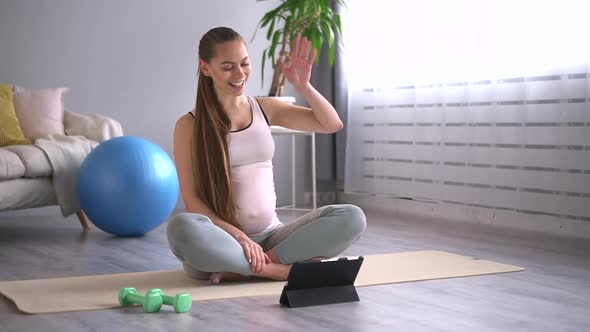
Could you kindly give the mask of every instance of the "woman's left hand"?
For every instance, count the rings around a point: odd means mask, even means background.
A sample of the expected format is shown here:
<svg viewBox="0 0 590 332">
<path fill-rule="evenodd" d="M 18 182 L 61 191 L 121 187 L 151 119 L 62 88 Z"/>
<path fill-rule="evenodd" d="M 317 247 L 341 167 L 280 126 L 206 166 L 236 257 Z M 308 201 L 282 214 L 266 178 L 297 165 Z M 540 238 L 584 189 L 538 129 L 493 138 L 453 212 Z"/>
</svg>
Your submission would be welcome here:
<svg viewBox="0 0 590 332">
<path fill-rule="evenodd" d="M 280 57 L 277 64 L 288 81 L 298 90 L 309 82 L 311 75 L 311 69 L 316 57 L 316 50 L 311 46 L 311 42 L 306 38 L 297 38 L 292 41 L 288 62 L 286 64 L 283 56 Z"/>
</svg>

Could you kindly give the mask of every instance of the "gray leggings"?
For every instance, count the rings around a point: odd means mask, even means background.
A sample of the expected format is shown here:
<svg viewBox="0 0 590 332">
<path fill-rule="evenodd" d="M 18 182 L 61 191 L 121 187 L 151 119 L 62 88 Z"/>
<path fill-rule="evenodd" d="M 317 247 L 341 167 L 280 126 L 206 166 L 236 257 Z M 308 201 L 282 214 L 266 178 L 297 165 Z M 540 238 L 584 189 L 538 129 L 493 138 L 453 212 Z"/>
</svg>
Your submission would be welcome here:
<svg viewBox="0 0 590 332">
<path fill-rule="evenodd" d="M 366 227 L 365 215 L 361 209 L 356 206 L 347 204 L 324 206 L 308 213 L 292 223 L 284 224 L 251 237 L 253 241 L 259 244 L 265 252 L 274 249 L 281 263 L 288 264 L 320 257 L 333 257 L 339 254 L 359 238 Z M 211 272 L 232 272 L 244 275 L 252 275 L 251 267 L 246 258 L 242 247 L 232 236 L 217 226 L 205 215 L 193 213 L 183 213 L 170 217 L 167 230 L 168 243 L 173 253 L 180 259 L 187 273 L 197 279 L 207 279 Z"/>
</svg>

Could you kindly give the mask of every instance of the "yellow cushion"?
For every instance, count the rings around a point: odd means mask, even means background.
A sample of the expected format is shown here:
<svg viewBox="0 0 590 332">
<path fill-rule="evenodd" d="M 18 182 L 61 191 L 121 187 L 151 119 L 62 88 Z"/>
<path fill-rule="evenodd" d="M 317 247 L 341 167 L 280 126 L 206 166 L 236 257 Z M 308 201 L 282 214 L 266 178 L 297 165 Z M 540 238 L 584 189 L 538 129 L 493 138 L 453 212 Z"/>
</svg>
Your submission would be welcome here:
<svg viewBox="0 0 590 332">
<path fill-rule="evenodd" d="M 0 147 L 3 146 L 25 144 L 32 144 L 29 140 L 25 138 L 15 111 L 13 95 L 13 88 L 11 84 L 0 83 Z"/>
</svg>

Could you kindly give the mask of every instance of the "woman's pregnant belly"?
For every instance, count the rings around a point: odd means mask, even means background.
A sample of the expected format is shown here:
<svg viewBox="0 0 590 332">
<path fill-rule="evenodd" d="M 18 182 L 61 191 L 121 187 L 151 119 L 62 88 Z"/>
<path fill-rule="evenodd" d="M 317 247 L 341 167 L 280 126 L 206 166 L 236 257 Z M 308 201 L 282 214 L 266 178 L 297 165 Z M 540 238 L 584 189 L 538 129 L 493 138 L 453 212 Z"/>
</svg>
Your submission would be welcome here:
<svg viewBox="0 0 590 332">
<path fill-rule="evenodd" d="M 270 226 L 278 222 L 275 211 L 276 205 L 276 194 L 274 185 L 272 164 L 271 160 L 232 167 L 232 186 L 234 202 L 236 207 L 236 219 L 248 236 L 262 232 Z"/>
</svg>

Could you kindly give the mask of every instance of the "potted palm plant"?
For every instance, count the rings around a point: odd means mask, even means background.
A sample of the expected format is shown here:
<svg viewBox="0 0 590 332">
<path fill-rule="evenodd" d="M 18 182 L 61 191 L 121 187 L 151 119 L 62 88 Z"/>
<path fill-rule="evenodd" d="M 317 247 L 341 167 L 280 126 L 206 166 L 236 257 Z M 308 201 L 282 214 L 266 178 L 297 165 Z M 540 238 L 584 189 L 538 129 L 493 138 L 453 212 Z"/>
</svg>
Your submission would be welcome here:
<svg viewBox="0 0 590 332">
<path fill-rule="evenodd" d="M 262 60 L 262 81 L 264 85 L 264 76 L 265 64 L 267 60 L 271 61 L 273 68 L 272 84 L 268 96 L 283 96 L 285 84 L 285 78 L 277 65 L 277 61 L 280 56 L 284 56 L 287 62 L 290 51 L 291 41 L 300 36 L 309 39 L 317 53 L 316 62 L 320 59 L 322 48 L 327 43 L 328 47 L 330 67 L 334 65 L 336 45 L 337 37 L 341 36 L 341 19 L 339 14 L 334 12 L 331 5 L 335 2 L 344 6 L 344 0 L 281 0 L 281 4 L 266 13 L 258 24 L 254 37 L 258 31 L 266 28 L 266 38 L 271 44 L 263 51 Z"/>
</svg>

